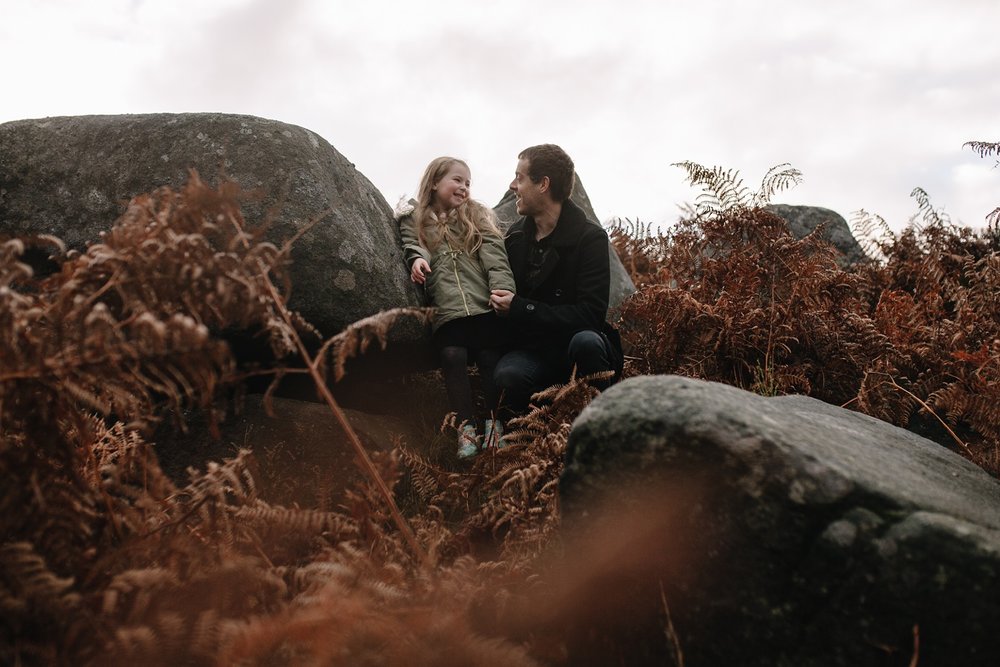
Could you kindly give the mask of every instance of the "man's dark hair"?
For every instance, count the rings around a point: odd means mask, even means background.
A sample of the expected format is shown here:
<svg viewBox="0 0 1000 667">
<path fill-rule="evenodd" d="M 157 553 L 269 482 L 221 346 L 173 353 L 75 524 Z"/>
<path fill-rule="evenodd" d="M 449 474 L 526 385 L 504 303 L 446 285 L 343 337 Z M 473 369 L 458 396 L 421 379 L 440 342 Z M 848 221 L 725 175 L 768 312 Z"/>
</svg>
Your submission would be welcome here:
<svg viewBox="0 0 1000 667">
<path fill-rule="evenodd" d="M 571 196 L 575 183 L 575 169 L 573 161 L 563 149 L 553 144 L 543 144 L 526 148 L 518 155 L 518 159 L 524 159 L 528 161 L 528 176 L 534 183 L 538 183 L 542 178 L 548 176 L 550 183 L 550 192 L 553 200 L 561 203 Z"/>
</svg>

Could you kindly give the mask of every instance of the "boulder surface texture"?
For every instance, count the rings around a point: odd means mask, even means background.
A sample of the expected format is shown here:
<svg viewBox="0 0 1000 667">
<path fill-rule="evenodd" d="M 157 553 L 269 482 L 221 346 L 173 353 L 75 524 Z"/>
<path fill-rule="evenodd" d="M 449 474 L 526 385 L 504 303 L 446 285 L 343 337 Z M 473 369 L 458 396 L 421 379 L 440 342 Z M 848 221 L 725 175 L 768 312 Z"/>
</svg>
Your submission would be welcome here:
<svg viewBox="0 0 1000 667">
<path fill-rule="evenodd" d="M 279 247 L 317 217 L 320 221 L 293 244 L 290 305 L 328 337 L 356 320 L 388 308 L 422 305 L 420 296 L 408 279 L 390 207 L 372 183 L 323 138 L 304 128 L 254 116 L 201 113 L 59 117 L 0 123 L 0 233 L 9 236 L 49 234 L 62 238 L 70 248 L 81 249 L 111 227 L 131 198 L 164 186 L 180 188 L 193 168 L 209 184 L 216 185 L 223 176 L 253 195 L 243 207 L 248 223 L 271 221 L 265 237 Z"/>
<path fill-rule="evenodd" d="M 916 655 L 921 665 L 997 665 L 1000 647 L 1000 482 L 947 448 L 876 419 L 802 396 L 761 397 L 726 385 L 674 376 L 645 376 L 626 380 L 598 397 L 573 424 L 561 490 L 566 530 L 591 526 L 599 499 L 660 532 L 644 569 L 615 573 L 623 587 L 636 591 L 629 605 L 648 612 L 617 627 L 627 664 L 650 664 L 654 656 L 671 655 L 673 645 L 664 639 L 666 603 L 686 665 L 909 665 Z M 609 657 L 598 648 L 579 664 L 594 664 Z"/>
<path fill-rule="evenodd" d="M 775 204 L 765 207 L 771 212 L 784 219 L 791 234 L 796 238 L 800 239 L 810 234 L 822 225 L 821 237 L 838 251 L 840 265 L 847 266 L 867 260 L 867 256 L 850 229 L 849 223 L 838 213 L 826 208 L 812 206 Z"/>
</svg>

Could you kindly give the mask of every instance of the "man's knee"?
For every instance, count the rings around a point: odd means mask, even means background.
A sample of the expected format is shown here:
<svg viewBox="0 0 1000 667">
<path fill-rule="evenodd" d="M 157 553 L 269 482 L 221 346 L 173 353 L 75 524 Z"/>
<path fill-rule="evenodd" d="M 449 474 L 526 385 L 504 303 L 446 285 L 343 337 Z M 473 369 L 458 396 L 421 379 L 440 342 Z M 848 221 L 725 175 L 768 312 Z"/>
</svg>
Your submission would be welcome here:
<svg viewBox="0 0 1000 667">
<path fill-rule="evenodd" d="M 508 355 L 501 358 L 495 366 L 493 376 L 495 385 L 501 389 L 517 389 L 528 385 L 531 381 L 530 368 L 518 358 Z"/>
<path fill-rule="evenodd" d="M 597 331 L 591 330 L 583 330 L 574 334 L 569 343 L 569 351 L 571 355 L 582 353 L 590 351 L 604 350 L 604 341 L 601 335 Z"/>
<path fill-rule="evenodd" d="M 584 330 L 575 334 L 570 341 L 568 348 L 568 355 L 572 364 L 577 367 L 578 375 L 587 375 L 611 369 L 610 351 L 604 338 L 599 332 L 591 330 Z"/>
<path fill-rule="evenodd" d="M 602 357 L 607 358 L 608 353 L 607 346 L 603 337 L 600 333 L 592 330 L 585 330 L 576 333 L 570 341 L 568 348 L 569 357 L 573 360 L 577 360 L 583 357 Z"/>
</svg>

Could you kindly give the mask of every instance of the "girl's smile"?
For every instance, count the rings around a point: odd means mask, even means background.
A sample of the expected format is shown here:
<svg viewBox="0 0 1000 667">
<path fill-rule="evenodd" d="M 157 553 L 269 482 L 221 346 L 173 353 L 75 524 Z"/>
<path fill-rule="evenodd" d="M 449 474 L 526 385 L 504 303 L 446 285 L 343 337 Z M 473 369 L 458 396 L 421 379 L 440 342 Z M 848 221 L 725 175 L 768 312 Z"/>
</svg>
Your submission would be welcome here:
<svg viewBox="0 0 1000 667">
<path fill-rule="evenodd" d="M 456 163 L 434 187 L 433 192 L 432 207 L 438 212 L 445 212 L 458 207 L 469 198 L 469 189 L 471 182 L 471 175 L 469 169 L 464 164 Z"/>
</svg>

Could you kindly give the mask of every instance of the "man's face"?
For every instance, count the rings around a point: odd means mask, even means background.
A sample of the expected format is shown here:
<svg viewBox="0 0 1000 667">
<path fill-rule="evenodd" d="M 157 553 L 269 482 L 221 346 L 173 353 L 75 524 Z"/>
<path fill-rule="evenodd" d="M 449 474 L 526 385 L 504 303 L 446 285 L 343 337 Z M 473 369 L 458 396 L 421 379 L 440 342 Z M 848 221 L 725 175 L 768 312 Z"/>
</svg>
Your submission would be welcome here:
<svg viewBox="0 0 1000 667">
<path fill-rule="evenodd" d="M 514 178 L 510 185 L 510 189 L 517 195 L 516 202 L 516 210 L 519 215 L 533 216 L 541 210 L 541 203 L 543 195 L 542 187 L 546 182 L 545 177 L 538 183 L 533 183 L 528 174 L 530 162 L 523 158 L 518 161 Z"/>
</svg>

